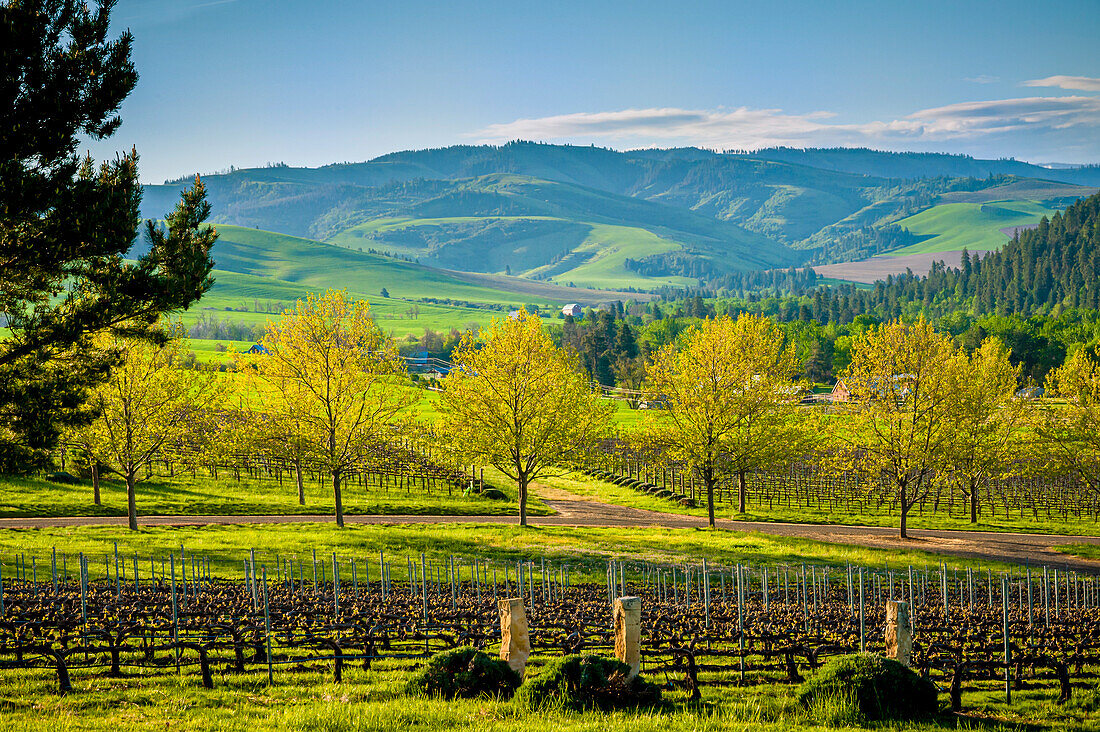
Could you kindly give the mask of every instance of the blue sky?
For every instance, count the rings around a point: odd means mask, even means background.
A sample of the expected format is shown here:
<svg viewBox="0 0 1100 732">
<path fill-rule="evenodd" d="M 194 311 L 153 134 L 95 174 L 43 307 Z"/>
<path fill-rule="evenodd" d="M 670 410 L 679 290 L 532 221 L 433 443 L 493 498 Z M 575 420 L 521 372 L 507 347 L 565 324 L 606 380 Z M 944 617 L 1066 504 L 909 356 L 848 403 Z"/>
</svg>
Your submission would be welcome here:
<svg viewBox="0 0 1100 732">
<path fill-rule="evenodd" d="M 724 149 L 784 144 L 798 146 L 862 145 L 884 149 L 965 152 L 981 157 L 1011 156 L 1036 162 L 1100 162 L 1100 1 L 844 2 L 765 1 L 495 2 L 212 0 L 120 0 L 114 12 L 115 28 L 132 30 L 140 85 L 123 107 L 124 125 L 114 137 L 91 148 L 100 158 L 135 144 L 142 156 L 142 178 L 150 183 L 184 174 L 283 161 L 296 166 L 364 160 L 393 150 L 524 139 L 631 147 L 693 145 Z"/>
</svg>

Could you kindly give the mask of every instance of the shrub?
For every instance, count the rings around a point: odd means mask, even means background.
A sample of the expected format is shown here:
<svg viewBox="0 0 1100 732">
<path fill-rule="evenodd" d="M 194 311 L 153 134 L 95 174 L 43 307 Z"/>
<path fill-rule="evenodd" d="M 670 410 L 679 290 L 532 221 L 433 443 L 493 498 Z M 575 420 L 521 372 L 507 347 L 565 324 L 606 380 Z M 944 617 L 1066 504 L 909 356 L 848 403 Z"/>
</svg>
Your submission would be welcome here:
<svg viewBox="0 0 1100 732">
<path fill-rule="evenodd" d="M 505 500 L 506 496 L 502 490 L 491 488 L 486 488 L 481 495 L 485 498 L 492 500 Z"/>
<path fill-rule="evenodd" d="M 527 680 L 516 695 L 518 704 L 531 709 L 558 706 L 578 711 L 590 709 L 608 710 L 654 706 L 660 702 L 661 692 L 659 687 L 639 677 L 628 678 L 629 667 L 616 659 L 587 655 L 572 655 L 551 661 L 537 677 Z"/>
<path fill-rule="evenodd" d="M 843 708 L 853 709 L 857 716 L 868 721 L 920 719 L 934 715 L 938 709 L 936 688 L 931 682 L 894 660 L 871 654 L 854 654 L 831 658 L 799 689 L 799 701 L 805 707 L 827 712 L 830 717 L 843 713 Z"/>
<path fill-rule="evenodd" d="M 407 684 L 408 693 L 442 697 L 447 699 L 476 697 L 482 695 L 510 697 L 520 685 L 521 678 L 506 662 L 470 647 L 463 647 L 438 653 L 429 658 L 424 667 L 414 674 Z"/>
</svg>

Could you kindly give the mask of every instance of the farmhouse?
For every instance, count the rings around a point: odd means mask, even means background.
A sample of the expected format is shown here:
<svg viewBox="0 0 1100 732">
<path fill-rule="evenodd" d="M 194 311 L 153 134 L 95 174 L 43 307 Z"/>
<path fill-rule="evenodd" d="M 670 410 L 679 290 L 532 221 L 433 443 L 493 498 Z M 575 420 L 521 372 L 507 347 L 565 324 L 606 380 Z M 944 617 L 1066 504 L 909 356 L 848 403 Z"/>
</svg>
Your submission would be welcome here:
<svg viewBox="0 0 1100 732">
<path fill-rule="evenodd" d="M 583 316 L 583 311 L 579 304 L 566 304 L 562 309 L 562 313 L 567 316 L 571 316 L 575 318 Z"/>
</svg>

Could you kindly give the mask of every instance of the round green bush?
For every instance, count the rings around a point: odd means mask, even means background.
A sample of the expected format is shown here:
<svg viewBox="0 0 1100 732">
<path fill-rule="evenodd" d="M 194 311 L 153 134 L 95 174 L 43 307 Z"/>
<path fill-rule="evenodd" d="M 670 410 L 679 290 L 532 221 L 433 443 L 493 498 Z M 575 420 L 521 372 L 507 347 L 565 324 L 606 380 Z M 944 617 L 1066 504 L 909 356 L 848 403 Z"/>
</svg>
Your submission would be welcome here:
<svg viewBox="0 0 1100 732">
<path fill-rule="evenodd" d="M 588 655 L 570 655 L 550 662 L 536 677 L 528 679 L 516 694 L 517 704 L 528 708 L 553 707 L 558 706 L 577 711 L 596 709 L 607 711 L 628 708 L 651 707 L 660 703 L 661 691 L 658 686 L 639 677 L 628 678 L 629 667 L 617 659 Z"/>
<path fill-rule="evenodd" d="M 938 711 L 937 690 L 932 683 L 895 660 L 872 654 L 852 654 L 829 659 L 799 690 L 799 701 L 804 707 L 828 710 L 829 706 L 853 707 L 858 716 L 869 721 L 922 719 L 933 715 Z"/>
<path fill-rule="evenodd" d="M 459 697 L 467 698 L 485 695 L 509 698 L 521 684 L 521 677 L 506 662 L 470 647 L 463 647 L 438 653 L 430 657 L 423 668 L 416 672 L 407 684 L 407 693 L 441 697 L 448 699 Z"/>
<path fill-rule="evenodd" d="M 481 494 L 484 498 L 492 500 L 505 500 L 506 496 L 504 492 L 498 489 L 492 488 L 486 488 Z"/>
</svg>

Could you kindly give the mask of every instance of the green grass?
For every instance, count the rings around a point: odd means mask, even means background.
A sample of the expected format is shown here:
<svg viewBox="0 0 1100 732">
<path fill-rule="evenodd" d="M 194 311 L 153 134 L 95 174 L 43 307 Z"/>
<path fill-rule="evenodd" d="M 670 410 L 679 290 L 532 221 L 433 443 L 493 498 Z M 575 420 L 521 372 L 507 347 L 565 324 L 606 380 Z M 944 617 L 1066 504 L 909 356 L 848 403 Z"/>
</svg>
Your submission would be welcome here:
<svg viewBox="0 0 1100 732">
<path fill-rule="evenodd" d="M 624 262 L 626 258 L 641 259 L 650 255 L 681 250 L 683 245 L 672 240 L 663 238 L 643 228 L 602 224 L 593 224 L 590 235 L 582 246 L 574 251 L 595 253 L 594 257 L 574 268 L 556 275 L 551 279 L 560 284 L 573 283 L 580 287 L 590 287 L 614 289 L 627 287 L 650 288 L 666 285 L 692 287 L 698 284 L 697 279 L 675 276 L 654 278 L 642 276 L 625 268 Z"/>
<path fill-rule="evenodd" d="M 332 683 L 331 665 L 319 661 L 276 671 L 274 685 L 268 685 L 265 672 L 215 674 L 213 690 L 202 689 L 196 673 L 123 676 L 116 679 L 85 672 L 74 673 L 75 694 L 59 696 L 52 672 L 16 670 L 0 671 L 2 684 L 0 728 L 60 732 L 71 730 L 210 729 L 249 732 L 253 730 L 317 730 L 327 732 L 375 730 L 458 730 L 516 732 L 539 730 L 597 731 L 619 729 L 643 732 L 717 732 L 721 730 L 776 730 L 829 729 L 797 705 L 791 685 L 771 684 L 741 688 L 703 685 L 701 703 L 691 704 L 683 690 L 665 689 L 666 708 L 647 712 L 579 713 L 552 709 L 529 713 L 511 702 L 485 699 L 447 701 L 405 696 L 403 686 L 416 664 L 400 660 L 380 660 L 367 672 L 354 663 L 345 665 L 343 683 Z M 1010 730 L 1097 729 L 1095 691 L 1078 691 L 1078 698 L 1063 707 L 1052 702 L 1050 689 L 1016 692 L 1013 706 L 1006 706 L 992 681 L 964 694 L 963 703 L 972 712 L 959 716 L 945 712 L 931 722 L 890 724 L 886 728 L 896 730 Z M 531 670 L 536 673 L 545 659 L 532 657 Z"/>
<path fill-rule="evenodd" d="M 693 287 L 699 283 L 693 278 L 676 276 L 666 277 L 645 277 L 622 266 L 626 258 L 641 259 L 650 255 L 682 250 L 682 244 L 642 228 L 572 220 L 546 216 L 473 216 L 418 219 L 406 218 L 386 218 L 369 221 L 334 235 L 328 241 L 345 247 L 382 248 L 398 253 L 412 255 L 423 254 L 422 250 L 371 241 L 368 237 L 373 233 L 405 229 L 420 226 L 437 226 L 478 222 L 490 223 L 500 221 L 556 221 L 582 224 L 590 229 L 588 236 L 573 252 L 591 255 L 591 259 L 565 271 L 558 271 L 554 265 L 536 267 L 523 274 L 533 276 L 552 269 L 556 272 L 550 281 L 566 286 L 571 282 L 577 286 L 602 289 L 651 288 L 667 285 Z"/>
<path fill-rule="evenodd" d="M 326 514 L 333 512 L 331 488 L 307 477 L 305 484 L 306 505 L 299 505 L 293 477 L 286 475 L 282 485 L 270 480 L 253 480 L 245 477 L 238 483 L 229 471 L 221 470 L 217 479 L 207 477 L 201 470 L 198 477 L 180 474 L 173 478 L 156 477 L 137 486 L 138 515 L 201 515 Z M 44 479 L 0 476 L 0 517 L 67 516 L 126 516 L 126 485 L 116 480 L 101 480 L 101 505 L 94 505 L 90 480 L 71 485 L 53 483 Z M 494 501 L 476 495 L 464 496 L 460 490 L 433 489 L 430 496 L 418 487 L 408 493 L 389 481 L 386 490 L 349 483 L 343 487 L 344 511 L 349 514 L 517 515 L 514 486 L 504 482 L 492 485 L 504 491 L 508 500 Z M 529 502 L 529 511 L 535 515 L 551 513 L 543 503 L 536 499 Z"/>
<path fill-rule="evenodd" d="M 1053 547 L 1057 551 L 1073 556 L 1095 561 L 1100 561 L 1100 545 L 1084 543 L 1071 543 Z"/>
<path fill-rule="evenodd" d="M 202 299 L 188 310 L 173 314 L 171 319 L 189 327 L 202 318 L 262 327 L 270 320 L 277 319 L 283 310 L 294 307 L 296 301 L 326 291 L 326 287 L 297 284 L 266 277 L 215 269 L 213 287 Z M 426 328 L 445 333 L 452 328 L 462 330 L 474 324 L 485 325 L 494 317 L 503 317 L 504 313 L 498 310 L 416 302 L 396 297 L 385 298 L 378 294 L 348 291 L 349 298 L 368 301 L 373 318 L 384 331 L 398 338 L 408 335 L 422 335 Z"/>
<path fill-rule="evenodd" d="M 476 302 L 511 304 L 522 300 L 517 294 L 501 289 L 493 289 L 470 284 L 442 271 L 400 260 L 351 250 L 344 247 L 276 233 L 230 225 L 218 225 L 219 238 L 213 252 L 219 269 L 269 277 L 315 288 L 342 288 L 361 293 L 380 293 L 383 287 L 395 298 L 446 298 Z"/>
<path fill-rule="evenodd" d="M 999 229 L 1038 223 L 1042 216 L 1053 216 L 1055 210 L 1035 202 L 1023 200 L 1009 200 L 984 203 L 950 203 L 936 206 L 917 214 L 895 222 L 897 226 L 908 228 L 913 234 L 929 237 L 919 243 L 889 252 L 886 256 L 900 256 L 914 254 L 956 251 L 966 248 L 972 251 L 998 250 L 1011 239 Z"/>
<path fill-rule="evenodd" d="M 542 557 L 556 565 L 569 564 L 576 580 L 603 582 L 607 558 L 664 563 L 697 563 L 703 558 L 726 567 L 738 563 L 781 565 L 826 564 L 842 568 L 848 565 L 936 568 L 946 557 L 915 549 L 881 549 L 746 532 L 704 529 L 572 527 L 520 527 L 514 519 L 502 518 L 500 523 L 347 524 L 342 530 L 332 523 L 255 524 L 183 526 L 148 526 L 132 532 L 124 526 L 98 526 L 10 529 L 0 529 L 0 557 L 4 557 L 4 577 L 10 576 L 11 556 L 23 553 L 28 564 L 37 556 L 39 566 L 49 568 L 51 552 L 73 556 L 81 552 L 100 557 L 113 552 L 116 544 L 121 555 L 142 557 L 167 555 L 184 545 L 188 552 L 207 557 L 217 577 L 236 578 L 243 572 L 239 561 L 255 548 L 258 562 L 272 562 L 276 556 L 330 555 L 375 561 L 380 550 L 394 560 L 393 578 L 406 579 L 404 559 L 424 553 L 427 559 L 442 560 L 452 555 L 465 559 L 476 557 L 499 564 Z M 946 558 L 949 568 L 1011 569 L 1012 565 Z M 101 578 L 103 564 L 92 566 L 93 578 Z"/>
</svg>

